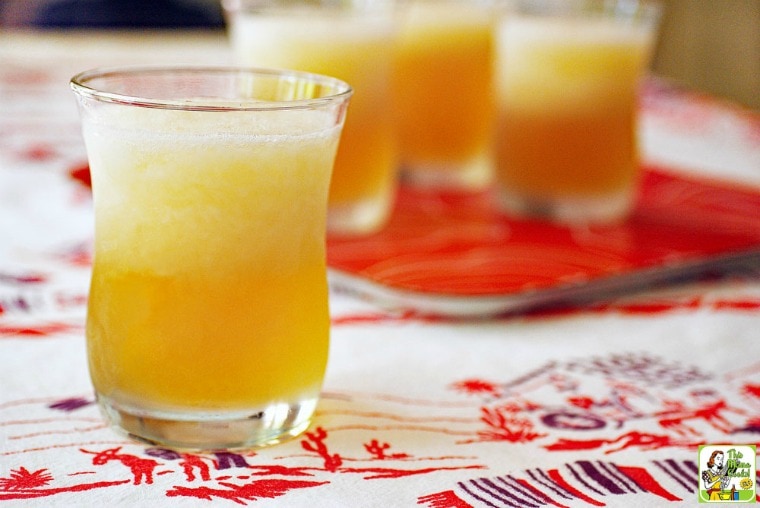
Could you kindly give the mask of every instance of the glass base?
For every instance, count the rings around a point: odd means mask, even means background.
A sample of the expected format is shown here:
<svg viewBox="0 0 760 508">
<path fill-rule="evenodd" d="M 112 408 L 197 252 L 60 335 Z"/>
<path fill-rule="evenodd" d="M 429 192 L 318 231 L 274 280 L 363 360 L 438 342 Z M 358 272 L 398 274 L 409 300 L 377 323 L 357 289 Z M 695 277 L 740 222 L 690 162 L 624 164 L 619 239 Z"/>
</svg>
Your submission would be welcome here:
<svg viewBox="0 0 760 508">
<path fill-rule="evenodd" d="M 634 204 L 634 189 L 626 190 L 614 194 L 598 196 L 574 196 L 545 198 L 519 195 L 502 190 L 500 194 L 500 203 L 506 212 L 525 217 L 543 219 L 566 224 L 608 224 L 625 221 Z"/>
<path fill-rule="evenodd" d="M 317 404 L 318 398 L 303 400 L 293 403 L 281 403 L 246 411 L 224 412 L 164 412 L 148 411 L 119 404 L 105 397 L 99 396 L 98 401 L 102 412 L 109 422 L 119 430 L 138 440 L 170 448 L 192 451 L 210 451 L 257 448 L 276 444 L 295 438 L 308 428 Z"/>
<path fill-rule="evenodd" d="M 480 156 L 467 162 L 460 163 L 452 162 L 442 162 L 408 163 L 403 166 L 401 174 L 402 180 L 409 185 L 420 188 L 443 189 L 479 190 L 488 187 L 493 181 L 493 169 L 489 156 Z"/>
<path fill-rule="evenodd" d="M 393 191 L 389 190 L 379 194 L 375 197 L 354 203 L 335 205 L 331 204 L 328 211 L 327 226 L 328 233 L 338 235 L 359 235 L 370 234 L 379 230 L 385 225 L 391 213 L 393 204 Z"/>
</svg>

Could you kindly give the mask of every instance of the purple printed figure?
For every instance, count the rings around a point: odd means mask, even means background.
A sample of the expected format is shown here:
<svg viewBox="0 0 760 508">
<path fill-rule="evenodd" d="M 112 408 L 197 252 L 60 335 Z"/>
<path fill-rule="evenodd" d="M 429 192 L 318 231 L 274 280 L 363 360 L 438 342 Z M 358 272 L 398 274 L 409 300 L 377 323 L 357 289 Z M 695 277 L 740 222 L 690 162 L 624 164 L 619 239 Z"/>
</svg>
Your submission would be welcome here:
<svg viewBox="0 0 760 508">
<path fill-rule="evenodd" d="M 147 448 L 146 454 L 166 460 L 179 460 L 188 481 L 194 481 L 196 478 L 195 470 L 197 470 L 200 477 L 203 481 L 210 480 L 210 473 L 209 468 L 203 457 L 197 455 L 182 453 L 163 448 Z M 233 468 L 246 468 L 250 466 L 242 455 L 226 451 L 220 451 L 212 453 L 216 458 L 213 462 L 217 470 L 221 470 Z"/>
<path fill-rule="evenodd" d="M 235 453 L 225 451 L 213 452 L 217 459 L 216 464 L 217 469 L 220 470 L 228 469 L 233 467 L 240 468 L 247 468 L 249 465 L 243 456 Z"/>
<path fill-rule="evenodd" d="M 197 469 L 201 480 L 206 481 L 210 480 L 210 471 L 208 466 L 204 461 L 202 457 L 197 455 L 186 453 L 179 453 L 175 451 L 163 448 L 147 448 L 145 454 L 156 457 L 162 458 L 166 460 L 180 460 L 179 464 L 182 468 L 188 482 L 193 482 L 196 478 L 195 470 Z"/>
<path fill-rule="evenodd" d="M 51 404 L 48 407 L 51 409 L 63 411 L 67 412 L 71 412 L 84 407 L 94 404 L 94 400 L 87 399 L 80 397 L 76 397 L 74 398 L 64 399 Z"/>
</svg>

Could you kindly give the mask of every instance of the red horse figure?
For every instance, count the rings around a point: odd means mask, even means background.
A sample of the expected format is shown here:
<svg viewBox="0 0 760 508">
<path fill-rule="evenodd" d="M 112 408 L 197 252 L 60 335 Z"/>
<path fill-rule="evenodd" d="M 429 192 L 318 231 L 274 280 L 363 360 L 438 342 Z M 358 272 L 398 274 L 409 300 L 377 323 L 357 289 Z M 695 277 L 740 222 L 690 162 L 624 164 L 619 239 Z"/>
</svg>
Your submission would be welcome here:
<svg viewBox="0 0 760 508">
<path fill-rule="evenodd" d="M 153 471 L 159 464 L 157 461 L 128 454 L 120 454 L 121 447 L 117 447 L 98 452 L 94 452 L 83 449 L 79 449 L 84 453 L 95 455 L 92 461 L 93 465 L 103 465 L 110 461 L 115 460 L 119 462 L 130 469 L 134 479 L 132 484 L 139 485 L 144 479 L 146 484 L 153 484 Z"/>
</svg>

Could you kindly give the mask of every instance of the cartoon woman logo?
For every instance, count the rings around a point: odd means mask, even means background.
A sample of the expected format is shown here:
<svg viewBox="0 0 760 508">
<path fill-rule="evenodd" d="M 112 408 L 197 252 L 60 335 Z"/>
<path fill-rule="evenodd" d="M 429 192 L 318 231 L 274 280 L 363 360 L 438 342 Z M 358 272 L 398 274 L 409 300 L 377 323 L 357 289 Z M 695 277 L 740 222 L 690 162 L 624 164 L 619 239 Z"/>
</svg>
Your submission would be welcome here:
<svg viewBox="0 0 760 508">
<path fill-rule="evenodd" d="M 725 461 L 725 457 L 724 452 L 715 449 L 711 454 L 706 464 L 708 469 L 702 471 L 702 478 L 704 486 L 711 501 L 717 501 L 722 500 L 721 492 L 727 489 L 730 483 L 731 479 L 727 474 L 727 465 L 724 465 Z"/>
</svg>

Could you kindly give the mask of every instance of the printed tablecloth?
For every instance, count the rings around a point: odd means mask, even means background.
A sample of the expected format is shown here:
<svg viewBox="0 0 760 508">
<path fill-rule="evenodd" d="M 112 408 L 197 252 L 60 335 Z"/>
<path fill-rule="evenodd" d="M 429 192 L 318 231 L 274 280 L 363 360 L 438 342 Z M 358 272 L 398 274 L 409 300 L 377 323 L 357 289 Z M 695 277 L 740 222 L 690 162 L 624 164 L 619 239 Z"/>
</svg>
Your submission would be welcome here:
<svg viewBox="0 0 760 508">
<path fill-rule="evenodd" d="M 99 506 L 183 506 L 393 507 L 694 506 L 705 468 L 697 449 L 702 444 L 751 445 L 760 442 L 760 266 L 746 266 L 738 272 L 622 296 L 589 306 L 473 320 L 424 317 L 411 308 L 388 310 L 340 291 L 331 292 L 332 340 L 324 393 L 311 429 L 300 438 L 272 448 L 234 453 L 197 454 L 181 453 L 126 440 L 105 426 L 95 405 L 86 367 L 83 329 L 89 272 L 92 213 L 89 189 L 81 182 L 85 160 L 75 103 L 67 82 L 72 74 L 87 67 L 132 63 L 228 63 L 228 49 L 222 34 L 94 34 L 66 36 L 0 32 L 0 442 L 0 507 Z M 760 121 L 757 115 L 711 99 L 656 84 L 644 100 L 643 144 L 648 160 L 703 176 L 740 181 L 743 188 L 760 189 Z"/>
</svg>

